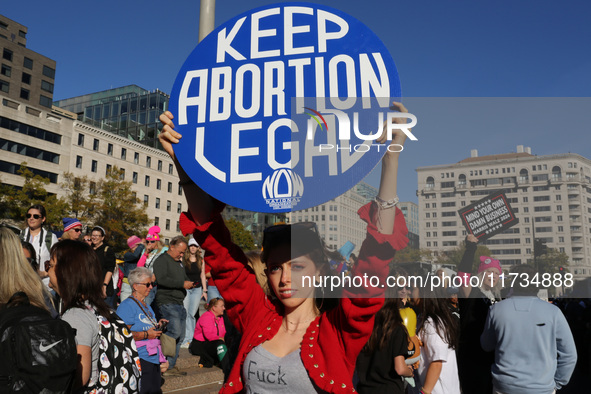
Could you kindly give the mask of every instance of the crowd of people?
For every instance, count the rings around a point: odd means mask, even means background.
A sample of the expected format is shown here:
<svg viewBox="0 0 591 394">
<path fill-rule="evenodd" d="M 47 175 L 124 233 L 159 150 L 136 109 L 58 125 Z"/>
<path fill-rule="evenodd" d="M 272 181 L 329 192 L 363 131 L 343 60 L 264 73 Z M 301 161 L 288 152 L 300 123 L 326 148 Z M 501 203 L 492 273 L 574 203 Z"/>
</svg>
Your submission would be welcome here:
<svg viewBox="0 0 591 394">
<path fill-rule="evenodd" d="M 122 264 L 117 264 L 113 248 L 108 245 L 106 230 L 95 225 L 84 235 L 82 223 L 74 218 L 63 218 L 64 231 L 60 239 L 43 227 L 47 214 L 42 205 L 32 205 L 26 215 L 26 226 L 19 239 L 8 228 L 0 228 L 0 307 L 4 307 L 15 293 L 25 292 L 33 304 L 74 327 L 79 364 L 70 391 L 88 393 L 115 385 L 113 376 L 105 376 L 105 358 L 111 357 L 102 326 L 117 326 L 119 319 L 125 324 L 118 333 L 131 339 L 131 351 L 120 356 L 138 360 L 119 376 L 137 393 L 159 393 L 165 378 L 186 375 L 176 365 L 181 347 L 187 347 L 196 358 L 194 368 L 220 367 L 224 373 L 223 393 L 288 393 L 446 393 L 553 393 L 568 383 L 577 362 L 577 352 L 569 324 L 558 307 L 538 299 L 532 289 L 516 289 L 510 297 L 502 301 L 499 280 L 502 270 L 499 260 L 484 255 L 476 273 L 484 285 L 472 288 L 470 279 L 477 239 L 468 235 L 465 253 L 457 269 L 464 285 L 460 288 L 349 286 L 330 294 L 323 287 L 305 286 L 302 277 L 322 277 L 347 270 L 351 276 L 408 276 L 404 270 L 391 262 L 396 251 L 405 247 L 408 241 L 405 220 L 397 205 L 397 175 L 399 152 L 385 153 L 378 197 L 358 211 L 367 226 L 367 236 L 356 256 L 335 264 L 334 253 L 327 251 L 314 223 L 278 224 L 265 229 L 261 251 L 243 251 L 234 243 L 221 215 L 224 204 L 212 198 L 190 180 L 176 160 L 172 147 L 182 136 L 175 131 L 171 113 L 159 117 L 164 126 L 160 138 L 163 147 L 174 159 L 190 210 L 181 215 L 180 226 L 184 236 L 176 236 L 165 246 L 158 226 L 149 227 L 146 236 L 130 235 Z M 394 131 L 392 144 L 403 145 L 407 135 Z M 525 265 L 515 267 L 515 272 L 532 274 Z M 203 301 L 207 311 L 200 316 L 199 307 Z M 399 111 L 407 111 L 400 103 L 393 104 Z"/>
</svg>

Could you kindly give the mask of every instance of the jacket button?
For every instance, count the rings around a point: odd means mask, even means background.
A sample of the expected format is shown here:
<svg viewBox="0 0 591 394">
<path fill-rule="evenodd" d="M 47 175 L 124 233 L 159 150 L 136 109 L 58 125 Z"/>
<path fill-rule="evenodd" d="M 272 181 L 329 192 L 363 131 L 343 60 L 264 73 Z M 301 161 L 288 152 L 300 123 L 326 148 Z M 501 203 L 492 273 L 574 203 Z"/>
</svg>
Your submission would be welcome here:
<svg viewBox="0 0 591 394">
<path fill-rule="evenodd" d="M 314 364 L 314 367 L 317 368 L 320 366 L 318 364 Z"/>
<path fill-rule="evenodd" d="M 271 327 L 267 327 L 267 330 L 271 330 Z"/>
<path fill-rule="evenodd" d="M 328 383 L 333 384 L 334 384 L 334 380 L 332 380 Z M 230 384 L 231 386 L 231 383 Z"/>
<path fill-rule="evenodd" d="M 261 338 L 262 336 L 262 334 L 260 334 L 259 333 L 258 338 Z"/>
<path fill-rule="evenodd" d="M 313 344 L 309 344 L 309 347 L 313 347 Z"/>
<path fill-rule="evenodd" d="M 343 383 L 342 386 L 342 388 L 346 388 L 346 384 Z"/>
<path fill-rule="evenodd" d="M 313 358 L 313 354 L 309 354 L 309 357 Z"/>
<path fill-rule="evenodd" d="M 320 377 L 324 377 L 324 373 L 322 373 L 321 372 Z"/>
<path fill-rule="evenodd" d="M 310 340 L 314 340 L 314 337 L 309 337 Z"/>
<path fill-rule="evenodd" d="M 233 386 L 233 382 L 230 382 L 229 385 L 231 388 Z"/>
<path fill-rule="evenodd" d="M 313 334 L 317 332 L 315 331 L 310 332 L 313 333 Z"/>
</svg>

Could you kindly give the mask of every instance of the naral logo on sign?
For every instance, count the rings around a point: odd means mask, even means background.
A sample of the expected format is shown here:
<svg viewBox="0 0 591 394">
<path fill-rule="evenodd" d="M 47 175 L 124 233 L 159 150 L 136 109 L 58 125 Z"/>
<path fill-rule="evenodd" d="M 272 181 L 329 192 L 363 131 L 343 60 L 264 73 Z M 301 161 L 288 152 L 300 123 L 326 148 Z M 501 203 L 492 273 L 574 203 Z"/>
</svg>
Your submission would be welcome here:
<svg viewBox="0 0 591 394">
<path fill-rule="evenodd" d="M 374 143 L 384 122 L 396 115 L 389 108 L 392 98 L 400 98 L 400 85 L 395 64 L 381 40 L 366 26 L 354 18 L 330 7 L 304 3 L 281 3 L 252 10 L 225 23 L 207 36 L 188 57 L 176 78 L 170 100 L 170 108 L 183 139 L 175 148 L 175 153 L 184 169 L 198 185 L 211 195 L 233 206 L 253 211 L 268 212 L 283 212 L 308 208 L 331 200 L 351 188 L 373 169 L 385 152 L 387 146 Z M 416 121 L 412 114 L 406 118 Z"/>
</svg>

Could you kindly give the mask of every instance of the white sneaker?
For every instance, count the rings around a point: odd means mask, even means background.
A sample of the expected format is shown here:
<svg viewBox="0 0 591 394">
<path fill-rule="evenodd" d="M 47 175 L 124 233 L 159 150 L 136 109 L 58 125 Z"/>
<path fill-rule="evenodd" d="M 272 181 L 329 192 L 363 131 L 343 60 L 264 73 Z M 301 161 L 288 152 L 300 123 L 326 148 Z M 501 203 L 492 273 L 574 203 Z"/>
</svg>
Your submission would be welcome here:
<svg viewBox="0 0 591 394">
<path fill-rule="evenodd" d="M 181 347 L 182 348 L 189 348 L 190 344 L 190 342 L 186 342 L 182 344 Z"/>
</svg>

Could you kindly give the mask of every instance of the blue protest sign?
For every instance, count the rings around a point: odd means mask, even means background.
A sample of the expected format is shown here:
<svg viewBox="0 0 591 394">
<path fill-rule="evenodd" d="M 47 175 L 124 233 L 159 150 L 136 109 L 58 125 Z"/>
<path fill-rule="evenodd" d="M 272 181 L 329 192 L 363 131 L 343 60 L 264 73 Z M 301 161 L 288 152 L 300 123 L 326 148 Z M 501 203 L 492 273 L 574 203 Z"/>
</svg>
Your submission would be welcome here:
<svg viewBox="0 0 591 394">
<path fill-rule="evenodd" d="M 312 207 L 332 199 L 351 188 L 373 169 L 386 151 L 386 145 L 377 145 L 375 140 L 382 130 L 380 126 L 394 115 L 389 108 L 392 98 L 400 97 L 400 84 L 395 64 L 383 43 L 369 28 L 353 17 L 329 7 L 305 3 L 282 3 L 258 8 L 233 18 L 210 33 L 187 58 L 175 81 L 171 95 L 170 109 L 175 117 L 176 128 L 184 137 L 174 148 L 176 156 L 185 171 L 197 184 L 212 196 L 235 207 L 262 212 L 284 212 Z"/>
</svg>

